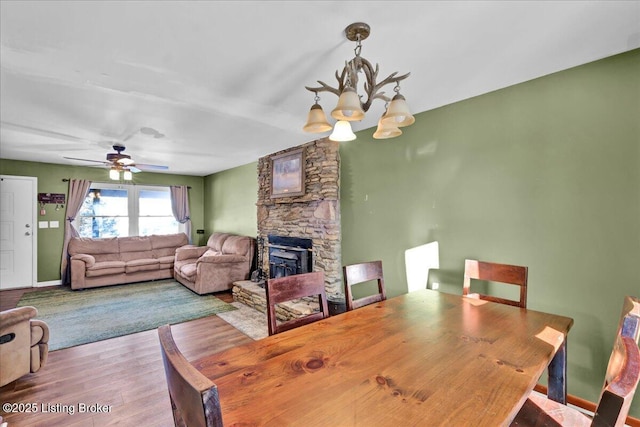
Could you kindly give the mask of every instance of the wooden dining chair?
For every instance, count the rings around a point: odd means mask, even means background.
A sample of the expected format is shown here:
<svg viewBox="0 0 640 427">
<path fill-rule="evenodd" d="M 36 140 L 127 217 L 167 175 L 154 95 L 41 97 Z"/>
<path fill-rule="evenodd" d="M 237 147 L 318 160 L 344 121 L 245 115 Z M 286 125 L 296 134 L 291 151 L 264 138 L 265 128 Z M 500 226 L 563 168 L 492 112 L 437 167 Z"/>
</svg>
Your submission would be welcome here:
<svg viewBox="0 0 640 427">
<path fill-rule="evenodd" d="M 367 262 L 343 266 L 343 272 L 345 292 L 346 307 L 347 311 L 351 310 L 380 301 L 386 300 L 386 294 L 382 264 L 382 261 Z M 368 282 L 371 281 L 377 281 L 378 292 L 358 299 L 354 299 L 352 289 L 353 286 L 360 283 Z"/>
<path fill-rule="evenodd" d="M 267 280 L 266 287 L 267 312 L 268 328 L 269 335 L 273 335 L 291 329 L 329 317 L 328 305 L 325 288 L 324 272 L 312 272 L 281 277 Z M 276 305 L 305 297 L 317 297 L 319 303 L 320 311 L 309 314 L 304 316 L 280 322 L 277 321 L 276 312 Z"/>
<path fill-rule="evenodd" d="M 534 426 L 538 427 L 555 426 L 569 426 L 573 427 L 588 426 L 598 427 L 603 426 L 624 426 L 634 394 L 637 388 L 640 377 L 640 349 L 638 345 L 640 334 L 640 300 L 632 297 L 626 297 L 623 307 L 623 315 L 621 319 L 606 373 L 604 384 L 593 418 L 589 417 L 578 410 L 554 401 L 540 393 L 532 392 L 510 426 Z"/>
<path fill-rule="evenodd" d="M 158 332 L 162 356 L 175 425 L 191 427 L 223 427 L 219 397 L 216 385 L 189 363 L 176 346 L 169 324 L 158 328 Z"/>
<path fill-rule="evenodd" d="M 526 308 L 527 304 L 527 284 L 528 268 L 523 266 L 519 266 L 471 260 L 467 259 L 465 263 L 463 290 L 463 295 L 490 301 Z M 470 292 L 471 279 L 496 282 L 520 286 L 519 300 L 517 301 L 494 296 Z"/>
</svg>

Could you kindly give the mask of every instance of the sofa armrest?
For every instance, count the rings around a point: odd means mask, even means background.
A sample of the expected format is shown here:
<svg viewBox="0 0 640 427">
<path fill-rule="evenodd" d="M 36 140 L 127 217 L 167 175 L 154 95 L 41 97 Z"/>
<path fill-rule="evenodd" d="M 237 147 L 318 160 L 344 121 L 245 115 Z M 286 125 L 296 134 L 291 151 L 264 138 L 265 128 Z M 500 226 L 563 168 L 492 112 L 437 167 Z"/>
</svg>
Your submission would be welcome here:
<svg viewBox="0 0 640 427">
<path fill-rule="evenodd" d="M 176 249 L 175 256 L 175 260 L 178 261 L 189 259 L 198 259 L 208 250 L 208 246 L 197 247 L 199 246 L 192 246 L 184 246 Z"/>
<path fill-rule="evenodd" d="M 89 267 L 83 260 L 79 259 L 75 259 L 71 258 L 71 289 L 81 289 L 85 288 L 85 278 L 86 272 Z"/>
<path fill-rule="evenodd" d="M 30 321 L 31 331 L 31 346 L 42 344 L 47 344 L 49 340 L 49 329 L 47 323 L 41 320 L 34 319 Z"/>
<path fill-rule="evenodd" d="M 220 255 L 207 255 L 203 256 L 198 259 L 198 263 L 209 263 L 213 264 L 226 263 L 231 263 L 246 262 L 247 258 L 241 255 L 227 254 L 222 254 Z"/>
<path fill-rule="evenodd" d="M 92 267 L 95 263 L 95 259 L 96 258 L 91 255 L 87 254 L 76 254 L 71 257 L 71 260 L 83 261 L 86 265 L 86 269 Z"/>
<path fill-rule="evenodd" d="M 4 329 L 6 329 L 22 322 L 27 321 L 33 317 L 37 316 L 37 311 L 36 307 L 26 306 L 16 308 L 7 310 L 0 313 L 0 323 Z"/>
</svg>

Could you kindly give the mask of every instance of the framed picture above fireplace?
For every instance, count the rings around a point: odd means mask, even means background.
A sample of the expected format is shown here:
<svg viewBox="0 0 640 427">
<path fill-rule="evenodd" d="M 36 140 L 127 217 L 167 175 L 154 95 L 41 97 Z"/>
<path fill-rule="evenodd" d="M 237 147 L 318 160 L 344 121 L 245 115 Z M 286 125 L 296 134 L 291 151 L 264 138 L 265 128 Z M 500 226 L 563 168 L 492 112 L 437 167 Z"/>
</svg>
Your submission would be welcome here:
<svg viewBox="0 0 640 427">
<path fill-rule="evenodd" d="M 305 194 L 305 152 L 303 148 L 276 155 L 271 157 L 271 198 L 301 196 Z"/>
</svg>

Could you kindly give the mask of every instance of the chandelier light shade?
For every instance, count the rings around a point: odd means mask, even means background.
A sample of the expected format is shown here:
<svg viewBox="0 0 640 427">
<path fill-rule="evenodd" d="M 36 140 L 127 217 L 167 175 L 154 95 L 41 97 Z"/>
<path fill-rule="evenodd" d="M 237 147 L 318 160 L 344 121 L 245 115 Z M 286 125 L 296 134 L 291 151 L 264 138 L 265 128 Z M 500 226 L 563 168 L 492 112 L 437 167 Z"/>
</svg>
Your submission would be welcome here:
<svg viewBox="0 0 640 427">
<path fill-rule="evenodd" d="M 355 90 L 351 87 L 346 87 L 342 92 L 339 97 L 338 103 L 335 109 L 331 112 L 331 116 L 336 120 L 353 121 L 359 121 L 366 117 L 360 102 L 360 99 Z"/>
<path fill-rule="evenodd" d="M 382 118 L 382 122 L 388 122 L 393 124 L 397 127 L 403 127 L 408 126 L 414 123 L 415 119 L 410 112 L 404 96 L 396 94 L 389 105 L 387 112 Z"/>
<path fill-rule="evenodd" d="M 308 115 L 307 122 L 303 128 L 304 131 L 312 133 L 321 133 L 329 131 L 333 128 L 328 122 L 325 114 L 321 106 L 316 103 L 311 108 Z"/>
<path fill-rule="evenodd" d="M 402 134 L 402 131 L 398 127 L 393 121 L 384 121 L 385 114 L 379 119 L 377 129 L 373 135 L 374 139 L 387 139 L 396 137 Z"/>
<path fill-rule="evenodd" d="M 355 140 L 357 136 L 353 132 L 351 127 L 350 122 L 341 120 L 338 121 L 333 129 L 333 131 L 329 137 L 330 140 L 334 141 L 343 142 Z"/>
<path fill-rule="evenodd" d="M 322 81 L 318 80 L 320 86 L 316 87 L 305 86 L 307 90 L 315 93 L 315 103 L 311 108 L 306 123 L 303 127 L 304 132 L 321 133 L 331 130 L 331 126 L 327 121 L 324 112 L 318 102 L 318 92 L 329 92 L 339 97 L 336 107 L 332 110 L 331 115 L 337 122 L 329 139 L 337 141 L 349 141 L 356 138 L 351 129 L 350 122 L 363 120 L 367 112 L 375 99 L 380 99 L 389 104 L 386 112 L 378 123 L 378 128 L 372 137 L 379 139 L 393 138 L 402 134 L 399 127 L 407 126 L 415 122 L 404 97 L 399 93 L 400 89 L 399 82 L 407 78 L 411 74 L 398 75 L 394 72 L 381 81 L 377 81 L 379 69 L 378 63 L 374 68 L 369 61 L 360 55 L 362 47 L 361 42 L 370 35 L 370 27 L 367 23 L 358 22 L 350 25 L 345 29 L 345 35 L 348 40 L 356 42 L 355 57 L 346 63 L 341 73 L 336 71 L 335 75 L 338 82 L 337 88 L 333 87 Z M 395 84 L 394 90 L 396 94 L 392 100 L 383 93 L 382 89 L 389 84 Z M 364 94 L 358 93 L 358 81 L 364 79 L 363 88 Z"/>
</svg>

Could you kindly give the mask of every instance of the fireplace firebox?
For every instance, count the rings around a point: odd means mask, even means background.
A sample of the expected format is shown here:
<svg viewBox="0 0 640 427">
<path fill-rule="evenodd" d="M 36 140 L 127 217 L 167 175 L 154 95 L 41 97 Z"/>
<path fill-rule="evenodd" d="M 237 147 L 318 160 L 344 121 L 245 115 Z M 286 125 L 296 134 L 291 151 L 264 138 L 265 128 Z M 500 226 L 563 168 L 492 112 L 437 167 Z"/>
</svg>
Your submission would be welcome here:
<svg viewBox="0 0 640 427">
<path fill-rule="evenodd" d="M 268 235 L 269 273 L 269 278 L 277 278 L 291 275 L 307 273 L 313 271 L 312 248 L 312 239 L 284 236 Z"/>
</svg>

